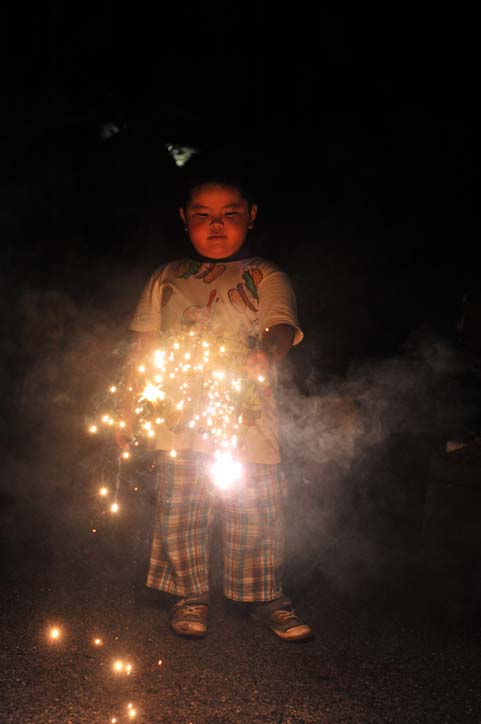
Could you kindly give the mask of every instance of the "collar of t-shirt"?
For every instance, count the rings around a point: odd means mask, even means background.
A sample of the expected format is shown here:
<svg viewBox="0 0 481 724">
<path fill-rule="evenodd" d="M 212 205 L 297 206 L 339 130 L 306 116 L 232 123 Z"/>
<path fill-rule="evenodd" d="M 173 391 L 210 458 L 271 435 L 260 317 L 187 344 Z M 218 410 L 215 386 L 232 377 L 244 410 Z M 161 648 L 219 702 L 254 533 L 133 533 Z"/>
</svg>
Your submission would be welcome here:
<svg viewBox="0 0 481 724">
<path fill-rule="evenodd" d="M 228 257 L 219 259 L 214 259 L 198 254 L 194 249 L 189 256 L 192 260 L 210 263 L 214 262 L 219 263 L 231 262 L 240 260 L 254 256 L 252 255 L 252 250 L 248 244 L 244 244 L 236 253 Z"/>
</svg>

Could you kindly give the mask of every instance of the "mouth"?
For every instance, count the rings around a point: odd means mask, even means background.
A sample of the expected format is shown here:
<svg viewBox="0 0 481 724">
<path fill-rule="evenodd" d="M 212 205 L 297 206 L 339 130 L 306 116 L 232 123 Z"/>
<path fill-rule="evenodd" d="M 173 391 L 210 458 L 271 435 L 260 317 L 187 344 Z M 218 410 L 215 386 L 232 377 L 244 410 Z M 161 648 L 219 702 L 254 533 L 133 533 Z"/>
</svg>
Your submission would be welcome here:
<svg viewBox="0 0 481 724">
<path fill-rule="evenodd" d="M 225 239 L 227 238 L 226 235 L 209 235 L 208 239 Z"/>
</svg>

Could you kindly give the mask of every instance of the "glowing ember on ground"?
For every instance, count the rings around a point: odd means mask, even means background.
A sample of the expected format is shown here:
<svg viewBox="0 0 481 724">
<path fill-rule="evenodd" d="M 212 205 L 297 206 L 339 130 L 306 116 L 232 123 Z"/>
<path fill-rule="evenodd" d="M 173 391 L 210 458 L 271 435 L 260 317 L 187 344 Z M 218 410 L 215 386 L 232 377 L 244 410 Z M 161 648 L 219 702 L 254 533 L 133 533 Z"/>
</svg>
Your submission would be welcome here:
<svg viewBox="0 0 481 724">
<path fill-rule="evenodd" d="M 97 647 L 101 647 L 103 644 L 103 640 L 100 638 L 98 637 L 93 639 L 93 644 Z"/>
<path fill-rule="evenodd" d="M 61 636 L 61 632 L 59 628 L 57 627 L 52 627 L 49 632 L 49 637 L 51 641 L 57 641 L 59 640 Z"/>
<path fill-rule="evenodd" d="M 117 513 L 119 510 L 119 504 L 115 502 L 115 503 L 112 504 L 110 509 L 112 513 Z"/>
<path fill-rule="evenodd" d="M 131 663 L 127 663 L 120 659 L 116 659 L 113 664 L 113 670 L 117 673 L 124 673 L 128 675 L 133 671 L 133 667 Z"/>
<path fill-rule="evenodd" d="M 109 492 L 107 487 L 106 489 L 104 486 L 99 489 L 99 495 L 103 497 L 107 496 Z"/>
</svg>

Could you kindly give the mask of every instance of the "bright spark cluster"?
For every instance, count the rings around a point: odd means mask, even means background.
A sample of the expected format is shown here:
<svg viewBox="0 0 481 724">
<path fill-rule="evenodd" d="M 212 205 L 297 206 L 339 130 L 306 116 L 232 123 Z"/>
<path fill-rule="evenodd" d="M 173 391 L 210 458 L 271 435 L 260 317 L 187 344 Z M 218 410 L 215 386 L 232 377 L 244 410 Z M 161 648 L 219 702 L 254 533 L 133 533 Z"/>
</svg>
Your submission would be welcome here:
<svg viewBox="0 0 481 724">
<path fill-rule="evenodd" d="M 267 385 L 268 381 L 260 375 L 256 380 L 248 379 L 245 368 L 245 359 L 250 350 L 235 341 L 209 334 L 202 330 L 191 330 L 163 336 L 159 347 L 137 366 L 133 380 L 129 380 L 128 387 L 121 384 L 109 386 L 109 397 L 112 410 L 103 410 L 96 420 L 92 420 L 89 430 L 93 435 L 102 430 L 121 430 L 127 426 L 126 416 L 130 415 L 134 424 L 133 439 L 137 445 L 140 439 L 155 440 L 161 428 L 167 428 L 171 437 L 170 456 L 176 457 L 176 436 L 182 434 L 205 441 L 205 445 L 211 452 L 214 463 L 212 468 L 213 480 L 224 489 L 240 476 L 240 465 L 234 459 L 243 435 L 242 408 L 255 387 Z M 121 455 L 126 461 L 129 457 L 129 451 L 125 450 Z M 108 491 L 101 490 L 99 495 L 106 496 Z M 115 403 L 121 399 L 122 405 Z"/>
</svg>

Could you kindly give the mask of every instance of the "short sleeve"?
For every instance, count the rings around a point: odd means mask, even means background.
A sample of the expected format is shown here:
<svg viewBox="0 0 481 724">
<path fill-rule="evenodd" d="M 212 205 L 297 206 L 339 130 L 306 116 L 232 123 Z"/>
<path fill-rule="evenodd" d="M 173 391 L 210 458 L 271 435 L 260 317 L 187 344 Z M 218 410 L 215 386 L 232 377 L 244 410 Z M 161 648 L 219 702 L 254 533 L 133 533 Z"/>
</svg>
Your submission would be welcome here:
<svg viewBox="0 0 481 724">
<path fill-rule="evenodd" d="M 160 330 L 161 326 L 162 292 L 165 267 L 160 267 L 151 277 L 142 291 L 138 304 L 129 325 L 130 330 L 138 332 L 155 332 Z"/>
<path fill-rule="evenodd" d="M 304 335 L 299 325 L 297 314 L 297 306 L 294 292 L 289 277 L 279 269 L 275 269 L 265 275 L 259 286 L 259 305 L 260 323 L 263 329 L 279 324 L 289 324 L 296 329 L 293 344 L 296 345 L 302 341 Z"/>
</svg>

